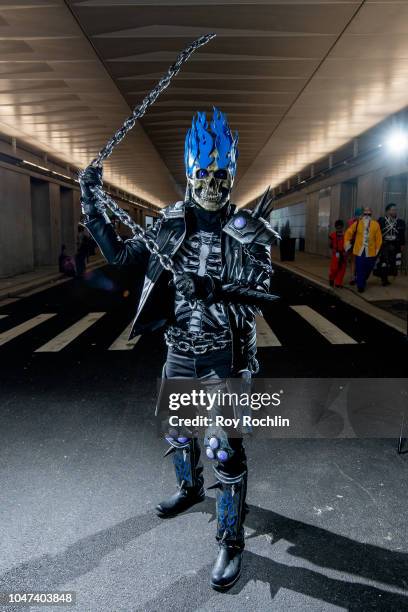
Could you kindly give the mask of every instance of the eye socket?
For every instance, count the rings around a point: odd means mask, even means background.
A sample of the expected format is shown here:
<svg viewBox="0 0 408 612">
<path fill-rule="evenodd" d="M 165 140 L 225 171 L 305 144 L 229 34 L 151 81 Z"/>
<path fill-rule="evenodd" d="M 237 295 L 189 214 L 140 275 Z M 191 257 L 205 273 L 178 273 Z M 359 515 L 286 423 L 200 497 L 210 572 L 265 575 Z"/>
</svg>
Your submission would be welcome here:
<svg viewBox="0 0 408 612">
<path fill-rule="evenodd" d="M 219 169 L 214 173 L 214 177 L 218 179 L 226 179 L 227 177 L 227 170 L 223 169 Z"/>
<path fill-rule="evenodd" d="M 196 178 L 204 178 L 208 177 L 209 174 L 207 170 L 205 169 L 198 169 L 196 172 Z"/>
</svg>

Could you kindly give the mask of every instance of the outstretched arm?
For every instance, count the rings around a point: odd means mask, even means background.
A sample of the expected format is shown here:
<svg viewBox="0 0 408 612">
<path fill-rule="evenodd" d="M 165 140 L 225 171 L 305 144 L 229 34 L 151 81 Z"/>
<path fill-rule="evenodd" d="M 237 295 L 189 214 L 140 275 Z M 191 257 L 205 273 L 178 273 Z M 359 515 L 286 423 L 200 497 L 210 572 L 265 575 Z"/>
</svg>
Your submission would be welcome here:
<svg viewBox="0 0 408 612">
<path fill-rule="evenodd" d="M 132 238 L 124 240 L 117 234 L 108 216 L 98 208 L 98 201 L 91 188 L 98 187 L 103 190 L 102 173 L 102 168 L 99 166 L 89 166 L 80 177 L 81 197 L 81 206 L 86 219 L 84 225 L 97 243 L 103 255 L 108 263 L 116 265 L 142 264 L 146 264 L 149 257 L 149 253 L 143 242 L 137 238 Z M 155 234 L 156 230 L 152 229 L 150 233 Z"/>
</svg>

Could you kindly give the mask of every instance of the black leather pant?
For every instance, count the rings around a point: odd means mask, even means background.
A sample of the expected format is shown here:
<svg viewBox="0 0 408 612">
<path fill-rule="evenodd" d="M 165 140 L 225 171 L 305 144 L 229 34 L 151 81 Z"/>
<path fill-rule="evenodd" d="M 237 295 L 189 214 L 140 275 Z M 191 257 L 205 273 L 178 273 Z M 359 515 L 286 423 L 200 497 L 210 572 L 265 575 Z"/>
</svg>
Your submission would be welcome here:
<svg viewBox="0 0 408 612">
<path fill-rule="evenodd" d="M 168 347 L 167 359 L 165 365 L 165 374 L 166 378 L 195 378 L 201 381 L 209 380 L 209 385 L 214 382 L 231 377 L 232 365 L 232 353 L 230 349 L 214 350 L 202 355 L 196 355 L 188 353 L 179 353 Z M 225 462 L 215 461 L 216 469 L 228 476 L 236 476 L 247 470 L 246 461 L 246 456 L 242 438 L 228 436 L 228 442 L 233 452 L 232 457 Z"/>
</svg>

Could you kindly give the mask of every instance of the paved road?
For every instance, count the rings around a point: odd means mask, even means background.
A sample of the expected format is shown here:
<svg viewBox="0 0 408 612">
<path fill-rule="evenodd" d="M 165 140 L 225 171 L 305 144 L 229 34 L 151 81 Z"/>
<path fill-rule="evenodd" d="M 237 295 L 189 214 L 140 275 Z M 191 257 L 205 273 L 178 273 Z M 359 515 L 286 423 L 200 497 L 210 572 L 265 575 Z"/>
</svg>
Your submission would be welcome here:
<svg viewBox="0 0 408 612">
<path fill-rule="evenodd" d="M 227 594 L 214 593 L 208 586 L 208 575 L 216 550 L 214 542 L 214 499 L 211 491 L 204 503 L 185 515 L 163 522 L 151 512 L 155 503 L 174 489 L 170 460 L 161 460 L 164 444 L 157 436 L 152 412 L 165 348 L 159 333 L 147 336 L 128 347 L 122 336 L 132 317 L 137 293 L 130 275 L 105 268 L 94 273 L 85 283 L 71 282 L 0 307 L 1 411 L 0 486 L 0 591 L 21 588 L 77 591 L 79 612 L 295 610 L 408 610 L 408 568 L 406 510 L 408 498 L 408 465 L 406 456 L 395 454 L 395 440 L 248 440 L 250 513 L 246 525 L 248 539 L 242 580 Z M 269 309 L 259 327 L 261 375 L 281 377 L 373 376 L 404 376 L 406 364 L 406 341 L 400 334 L 283 272 L 275 276 L 275 289 L 283 295 L 282 303 Z M 210 465 L 204 469 L 209 483 Z"/>
<path fill-rule="evenodd" d="M 358 311 L 330 295 L 308 285 L 295 276 L 280 270 L 275 275 L 273 290 L 283 296 L 280 304 L 268 307 L 259 323 L 258 343 L 263 376 L 404 376 L 402 359 L 406 348 L 406 338 L 388 326 Z M 55 364 L 73 361 L 79 356 L 86 358 L 103 354 L 107 361 L 119 359 L 118 353 L 125 353 L 127 361 L 138 362 L 141 355 L 158 357 L 164 354 L 161 333 L 144 337 L 127 344 L 127 333 L 134 311 L 139 288 L 135 287 L 131 275 L 106 267 L 91 273 L 87 282 L 72 281 L 4 306 L 0 306 L 0 352 L 6 359 L 34 366 L 35 362 L 47 363 L 47 356 Z M 147 376 L 157 373 L 146 368 Z M 384 355 L 392 355 L 392 359 L 384 359 Z"/>
</svg>

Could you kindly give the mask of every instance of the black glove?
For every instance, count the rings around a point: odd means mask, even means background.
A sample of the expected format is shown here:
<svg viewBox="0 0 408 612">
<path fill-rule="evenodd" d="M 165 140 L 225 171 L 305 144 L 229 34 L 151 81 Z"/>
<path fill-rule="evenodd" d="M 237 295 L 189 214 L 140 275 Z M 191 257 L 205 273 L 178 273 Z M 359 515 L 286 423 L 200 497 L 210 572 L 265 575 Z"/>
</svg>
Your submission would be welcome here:
<svg viewBox="0 0 408 612">
<path fill-rule="evenodd" d="M 103 189 L 103 182 L 102 175 L 103 171 L 102 166 L 88 166 L 79 176 L 79 182 L 81 190 L 81 199 L 82 213 L 90 217 L 98 215 L 98 211 L 95 206 L 96 200 L 95 196 L 91 190 L 91 188 L 99 187 L 99 188 Z"/>
<path fill-rule="evenodd" d="M 200 276 L 190 273 L 184 273 L 177 276 L 174 281 L 175 286 L 177 291 L 181 293 L 187 301 L 191 301 L 200 300 L 206 303 L 212 303 L 216 298 L 218 285 L 217 281 L 208 275 Z"/>
</svg>

